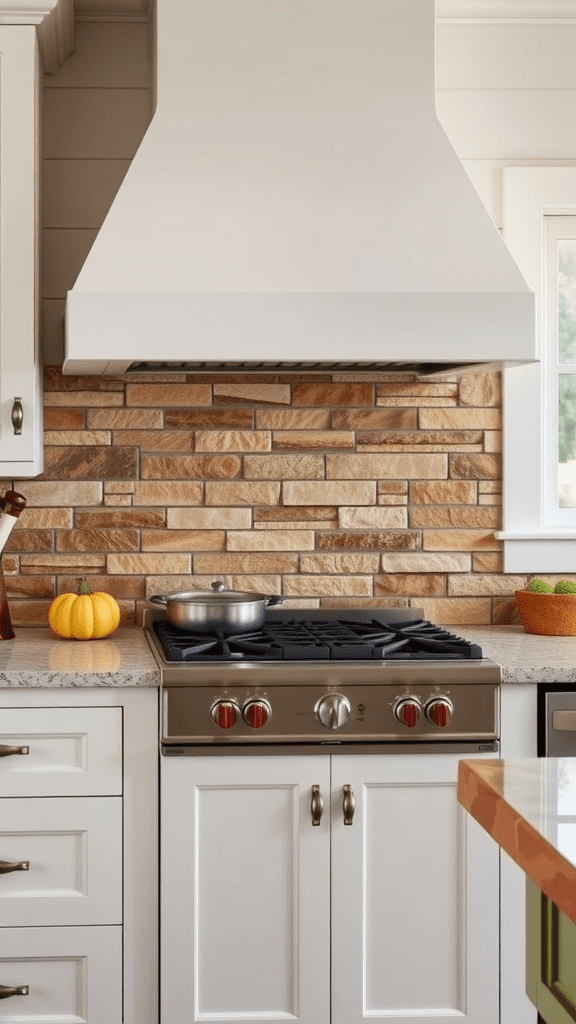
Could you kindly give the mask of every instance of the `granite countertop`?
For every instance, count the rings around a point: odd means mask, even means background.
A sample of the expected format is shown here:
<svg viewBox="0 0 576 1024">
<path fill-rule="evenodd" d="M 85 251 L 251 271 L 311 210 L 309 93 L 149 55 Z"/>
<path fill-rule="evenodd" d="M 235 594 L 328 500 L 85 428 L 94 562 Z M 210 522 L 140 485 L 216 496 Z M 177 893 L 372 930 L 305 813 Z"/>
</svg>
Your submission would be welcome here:
<svg viewBox="0 0 576 1024">
<path fill-rule="evenodd" d="M 160 683 L 160 672 L 142 630 L 128 627 L 120 628 L 109 638 L 86 641 L 65 640 L 58 637 L 48 627 L 44 628 L 16 628 L 15 639 L 0 642 L 0 688 L 22 687 L 37 688 L 133 686 L 158 687 Z"/>
<path fill-rule="evenodd" d="M 545 636 L 525 633 L 521 625 L 486 626 L 463 625 L 447 627 L 454 633 L 479 644 L 482 648 L 484 655 L 502 666 L 502 683 L 545 682 L 576 682 L 576 636 Z"/>
<path fill-rule="evenodd" d="M 576 758 L 521 758 L 498 760 L 464 760 L 459 763 L 457 799 L 539 887 L 572 921 L 576 924 Z"/>
<path fill-rule="evenodd" d="M 18 627 L 15 640 L 0 641 L 0 687 L 158 686 L 160 682 L 160 673 L 142 630 L 134 627 L 121 627 L 110 638 L 90 641 L 69 641 L 56 637 L 49 628 Z M 527 634 L 517 625 L 489 626 L 446 626 L 452 632 L 480 645 L 485 655 L 502 666 L 502 679 L 504 683 L 576 681 L 576 637 L 550 637 Z"/>
</svg>

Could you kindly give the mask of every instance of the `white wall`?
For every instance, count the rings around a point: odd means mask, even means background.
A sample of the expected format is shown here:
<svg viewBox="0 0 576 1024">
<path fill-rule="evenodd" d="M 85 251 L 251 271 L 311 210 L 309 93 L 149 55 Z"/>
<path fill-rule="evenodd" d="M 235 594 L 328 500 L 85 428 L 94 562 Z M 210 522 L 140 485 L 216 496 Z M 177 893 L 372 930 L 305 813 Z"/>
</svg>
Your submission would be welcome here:
<svg viewBox="0 0 576 1024">
<path fill-rule="evenodd" d="M 150 27 L 144 23 L 84 22 L 76 23 L 75 50 L 55 75 L 44 75 L 44 157 L 43 312 L 44 360 L 47 365 L 61 364 L 63 351 L 63 321 L 66 291 L 72 286 L 145 131 L 151 115 Z"/>
<path fill-rule="evenodd" d="M 497 225 L 502 226 L 501 168 L 506 165 L 524 165 L 544 163 L 576 165 L 576 18 L 559 23 L 526 22 L 471 23 L 438 23 L 437 28 L 437 109 L 440 120 Z"/>
</svg>

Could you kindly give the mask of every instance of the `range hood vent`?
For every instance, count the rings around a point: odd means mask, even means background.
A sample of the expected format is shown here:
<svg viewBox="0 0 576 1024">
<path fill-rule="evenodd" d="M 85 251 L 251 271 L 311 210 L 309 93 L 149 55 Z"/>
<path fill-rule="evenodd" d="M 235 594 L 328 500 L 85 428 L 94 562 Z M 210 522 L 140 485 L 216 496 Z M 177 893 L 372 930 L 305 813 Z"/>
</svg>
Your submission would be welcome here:
<svg viewBox="0 0 576 1024">
<path fill-rule="evenodd" d="M 65 373 L 124 373 L 168 364 L 179 371 L 290 368 L 291 372 L 335 369 L 433 372 L 486 363 L 505 365 L 534 361 L 536 353 L 534 298 L 448 140 L 435 114 L 433 0 L 202 0 L 157 0 L 157 110 L 67 301 Z"/>
<path fill-rule="evenodd" d="M 321 362 L 291 361 L 274 362 L 268 361 L 258 362 L 168 361 L 133 362 L 126 368 L 125 373 L 195 373 L 227 373 L 232 372 L 251 373 L 290 373 L 323 374 L 328 372 L 337 373 L 408 373 L 413 375 L 438 377 L 463 371 L 486 370 L 487 364 L 483 362 L 473 366 L 467 364 L 463 367 L 461 363 L 415 363 L 411 361 L 381 362 L 377 363 L 335 362 L 325 361 Z M 499 364 L 491 364 L 498 368 Z"/>
</svg>

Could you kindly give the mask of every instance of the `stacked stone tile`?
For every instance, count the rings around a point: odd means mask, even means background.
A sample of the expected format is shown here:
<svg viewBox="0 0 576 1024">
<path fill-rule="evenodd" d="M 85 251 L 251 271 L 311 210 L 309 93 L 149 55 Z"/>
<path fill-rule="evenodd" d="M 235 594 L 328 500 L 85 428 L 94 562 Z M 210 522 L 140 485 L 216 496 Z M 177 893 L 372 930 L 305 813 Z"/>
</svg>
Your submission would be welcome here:
<svg viewBox="0 0 576 1024">
<path fill-rule="evenodd" d="M 18 625 L 44 625 L 54 595 L 75 588 L 76 577 L 87 574 L 91 588 L 107 590 L 119 600 L 124 624 L 137 625 L 150 594 L 207 586 L 217 577 L 233 588 L 284 594 L 292 606 L 416 605 L 433 621 L 454 624 L 515 621 L 514 589 L 524 586 L 528 577 L 502 575 L 501 544 L 494 535 L 501 522 L 501 402 L 499 373 L 469 375 L 444 381 L 429 381 L 409 375 L 239 376 L 197 376 L 120 378 L 66 377 L 50 366 L 45 381 L 45 473 L 33 481 L 6 481 L 28 496 L 28 506 L 12 535 L 3 562 L 13 621 Z"/>
</svg>

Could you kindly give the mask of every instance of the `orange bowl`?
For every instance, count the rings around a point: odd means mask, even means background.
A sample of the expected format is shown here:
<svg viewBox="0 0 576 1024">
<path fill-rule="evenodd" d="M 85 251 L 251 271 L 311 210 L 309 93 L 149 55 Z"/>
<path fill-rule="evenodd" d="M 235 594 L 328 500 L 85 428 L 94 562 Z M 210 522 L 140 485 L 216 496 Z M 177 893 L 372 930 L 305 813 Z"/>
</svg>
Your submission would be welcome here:
<svg viewBox="0 0 576 1024">
<path fill-rule="evenodd" d="M 559 636 L 576 636 L 576 594 L 543 594 L 522 590 L 516 590 L 515 594 L 521 621 L 525 632 L 536 634 Z"/>
</svg>

